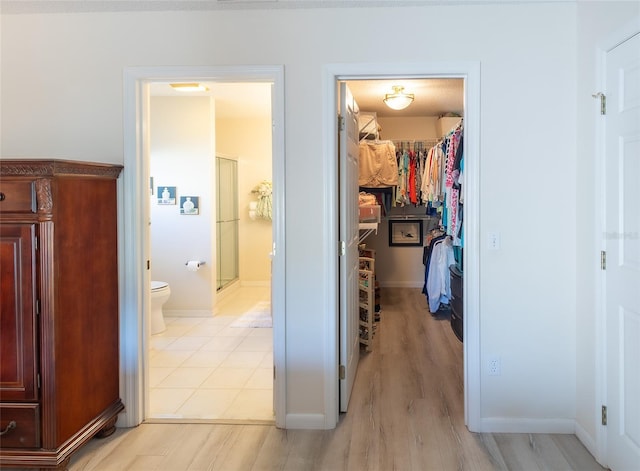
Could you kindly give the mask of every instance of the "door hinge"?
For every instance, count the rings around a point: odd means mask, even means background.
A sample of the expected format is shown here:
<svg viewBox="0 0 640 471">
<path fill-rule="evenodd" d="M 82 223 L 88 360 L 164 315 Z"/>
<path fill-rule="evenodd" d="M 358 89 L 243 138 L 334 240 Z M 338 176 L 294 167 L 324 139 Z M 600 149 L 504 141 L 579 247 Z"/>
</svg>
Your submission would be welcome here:
<svg viewBox="0 0 640 471">
<path fill-rule="evenodd" d="M 37 388 L 40 389 L 41 387 L 41 378 L 39 372 L 36 376 L 37 384 Z"/>
<path fill-rule="evenodd" d="M 150 270 L 150 260 L 147 260 L 146 262 L 147 270 Z"/>
<path fill-rule="evenodd" d="M 41 301 L 37 300 L 35 302 L 35 307 L 36 315 L 39 316 L 40 314 L 40 302 Z"/>
<path fill-rule="evenodd" d="M 601 270 L 606 270 L 606 251 L 601 251 Z"/>
<path fill-rule="evenodd" d="M 273 379 L 275 382 L 276 378 L 276 367 L 274 364 L 273 369 Z"/>
<path fill-rule="evenodd" d="M 345 241 L 339 241 L 339 246 L 338 253 L 339 251 L 339 256 L 344 256 L 346 253 L 346 245 Z"/>
<path fill-rule="evenodd" d="M 344 131 L 345 127 L 345 124 L 344 117 L 339 115 L 338 118 L 338 130 L 340 131 Z"/>
<path fill-rule="evenodd" d="M 602 92 L 598 92 L 598 93 L 592 95 L 593 98 L 599 98 L 600 100 L 600 114 L 602 115 L 606 115 L 606 97 Z"/>
<path fill-rule="evenodd" d="M 340 365 L 339 370 L 339 378 L 340 380 L 344 380 L 346 377 L 346 369 L 344 365 Z"/>
<path fill-rule="evenodd" d="M 607 424 L 607 406 L 603 405 L 602 404 L 601 417 L 601 421 L 602 425 L 606 426 Z"/>
</svg>

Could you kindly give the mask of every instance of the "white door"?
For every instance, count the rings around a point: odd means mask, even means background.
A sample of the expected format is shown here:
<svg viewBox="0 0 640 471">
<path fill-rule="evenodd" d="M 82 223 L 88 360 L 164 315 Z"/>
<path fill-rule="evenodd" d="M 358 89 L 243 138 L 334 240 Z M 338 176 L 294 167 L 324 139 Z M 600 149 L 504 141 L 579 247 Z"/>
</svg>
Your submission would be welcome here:
<svg viewBox="0 0 640 471">
<path fill-rule="evenodd" d="M 344 253 L 339 258 L 340 280 L 339 284 L 340 310 L 339 320 L 340 336 L 340 412 L 346 412 L 355 379 L 359 358 L 359 293 L 358 289 L 359 257 L 358 251 L 359 233 L 358 200 L 358 179 L 359 169 L 358 164 L 359 142 L 358 107 L 346 83 L 340 82 L 340 114 L 342 121 L 339 138 L 339 172 L 340 202 L 339 239 L 344 245 Z"/>
<path fill-rule="evenodd" d="M 607 401 L 607 444 L 608 465 L 614 471 L 637 469 L 640 465 L 640 33 L 607 53 L 606 62 L 606 113 L 605 196 L 606 218 L 605 241 L 606 251 L 605 290 L 606 309 Z"/>
</svg>

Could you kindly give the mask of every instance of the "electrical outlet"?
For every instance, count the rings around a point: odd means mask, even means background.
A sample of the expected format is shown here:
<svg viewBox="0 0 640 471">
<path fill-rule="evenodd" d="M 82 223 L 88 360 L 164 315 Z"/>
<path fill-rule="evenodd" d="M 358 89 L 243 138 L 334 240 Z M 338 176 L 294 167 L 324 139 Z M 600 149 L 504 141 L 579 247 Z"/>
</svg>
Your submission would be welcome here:
<svg viewBox="0 0 640 471">
<path fill-rule="evenodd" d="M 500 358 L 498 357 L 491 357 L 488 362 L 488 374 L 494 376 L 499 376 L 501 373 L 501 365 Z"/>
</svg>

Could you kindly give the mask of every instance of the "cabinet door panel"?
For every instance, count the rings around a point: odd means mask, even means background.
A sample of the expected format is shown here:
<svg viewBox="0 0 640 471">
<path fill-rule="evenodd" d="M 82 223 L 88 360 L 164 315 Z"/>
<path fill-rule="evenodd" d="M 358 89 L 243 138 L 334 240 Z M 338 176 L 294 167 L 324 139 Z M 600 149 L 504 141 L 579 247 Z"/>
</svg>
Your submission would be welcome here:
<svg viewBox="0 0 640 471">
<path fill-rule="evenodd" d="M 0 229 L 0 329 L 1 336 L 0 349 L 0 401 L 25 401 L 37 399 L 36 380 L 36 328 L 34 320 L 35 288 L 34 282 L 35 266 L 34 246 L 35 224 L 1 224 Z"/>
</svg>

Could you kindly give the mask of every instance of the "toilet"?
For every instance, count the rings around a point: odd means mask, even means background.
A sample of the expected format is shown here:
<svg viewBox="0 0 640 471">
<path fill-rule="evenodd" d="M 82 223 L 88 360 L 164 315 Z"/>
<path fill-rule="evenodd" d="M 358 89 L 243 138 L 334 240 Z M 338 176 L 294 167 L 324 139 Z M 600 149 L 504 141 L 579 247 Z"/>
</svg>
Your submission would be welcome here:
<svg viewBox="0 0 640 471">
<path fill-rule="evenodd" d="M 160 333 L 166 329 L 163 312 L 163 307 L 170 295 L 170 288 L 168 282 L 158 281 L 151 281 L 151 298 L 150 305 L 151 303 L 150 316 L 150 329 L 152 335 Z"/>
</svg>

